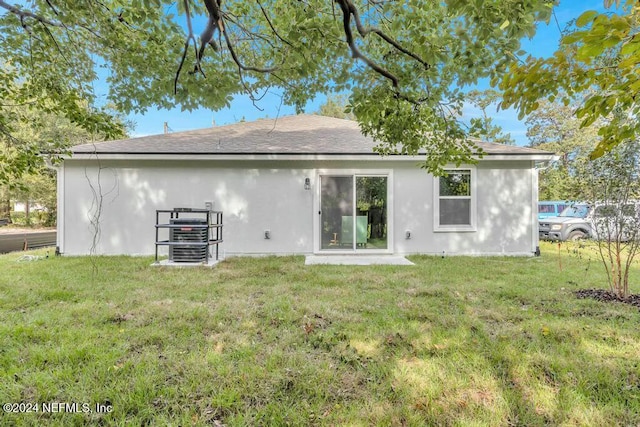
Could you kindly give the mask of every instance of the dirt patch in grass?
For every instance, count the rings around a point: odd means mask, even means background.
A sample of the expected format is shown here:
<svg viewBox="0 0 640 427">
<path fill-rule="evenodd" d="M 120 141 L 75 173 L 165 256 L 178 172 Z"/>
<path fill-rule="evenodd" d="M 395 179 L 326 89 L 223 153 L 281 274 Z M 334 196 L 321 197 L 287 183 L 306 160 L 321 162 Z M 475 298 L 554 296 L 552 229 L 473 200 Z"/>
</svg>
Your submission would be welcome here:
<svg viewBox="0 0 640 427">
<path fill-rule="evenodd" d="M 584 299 L 588 298 L 603 302 L 618 302 L 627 304 L 631 305 L 640 309 L 640 294 L 634 294 L 630 295 L 626 298 L 622 298 L 609 290 L 603 289 L 581 289 L 574 292 L 574 294 L 577 298 Z"/>
</svg>

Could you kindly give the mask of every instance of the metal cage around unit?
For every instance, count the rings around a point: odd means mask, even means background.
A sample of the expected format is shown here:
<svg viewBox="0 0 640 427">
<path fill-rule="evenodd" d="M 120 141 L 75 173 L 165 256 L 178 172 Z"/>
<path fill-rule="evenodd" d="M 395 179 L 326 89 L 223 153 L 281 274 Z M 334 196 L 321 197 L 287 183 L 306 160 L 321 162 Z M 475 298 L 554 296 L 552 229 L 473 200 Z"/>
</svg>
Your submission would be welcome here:
<svg viewBox="0 0 640 427">
<path fill-rule="evenodd" d="M 219 260 L 219 245 L 223 242 L 222 235 L 222 226 L 223 215 L 221 211 L 214 211 L 206 209 L 182 208 L 175 208 L 171 210 L 156 210 L 155 239 L 155 261 L 158 262 L 159 246 L 168 246 L 169 261 L 177 263 L 207 263 L 213 256 L 212 251 L 215 251 L 215 260 Z M 160 234 L 163 229 L 168 229 L 168 239 L 161 239 Z"/>
</svg>

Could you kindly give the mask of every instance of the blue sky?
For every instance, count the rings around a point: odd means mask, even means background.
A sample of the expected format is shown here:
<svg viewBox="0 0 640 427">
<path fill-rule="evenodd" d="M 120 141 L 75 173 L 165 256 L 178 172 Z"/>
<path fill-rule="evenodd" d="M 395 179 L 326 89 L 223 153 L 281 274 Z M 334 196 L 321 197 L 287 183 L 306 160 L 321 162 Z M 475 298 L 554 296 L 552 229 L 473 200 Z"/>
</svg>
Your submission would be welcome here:
<svg viewBox="0 0 640 427">
<path fill-rule="evenodd" d="M 210 127 L 214 124 L 219 125 L 234 123 L 244 118 L 249 121 L 267 117 L 274 117 L 295 114 L 293 107 L 281 105 L 281 100 L 275 91 L 270 93 L 258 104 L 262 110 L 255 107 L 248 97 L 244 96 L 236 97 L 229 108 L 217 111 L 201 109 L 190 112 L 182 112 L 179 108 L 170 110 L 160 110 L 150 109 L 144 114 L 132 114 L 127 117 L 136 124 L 131 136 L 140 136 L 163 133 L 164 122 L 168 123 L 170 130 L 174 132 Z M 555 14 L 557 21 L 553 18 L 549 24 L 540 23 L 536 36 L 530 40 L 523 40 L 523 49 L 535 56 L 549 56 L 557 49 L 560 32 L 559 28 L 564 28 L 569 21 L 578 17 L 582 12 L 592 9 L 603 10 L 603 0 L 562 0 L 556 10 Z M 495 123 L 512 135 L 518 145 L 528 145 L 525 122 L 517 120 L 517 114 L 514 110 L 498 111 L 490 110 Z M 315 112 L 324 101 L 325 97 L 319 97 L 307 105 L 305 111 L 311 113 Z M 475 117 L 479 112 L 470 106 L 464 109 L 464 117 Z M 479 89 L 485 89 L 487 84 L 480 84 Z"/>
</svg>

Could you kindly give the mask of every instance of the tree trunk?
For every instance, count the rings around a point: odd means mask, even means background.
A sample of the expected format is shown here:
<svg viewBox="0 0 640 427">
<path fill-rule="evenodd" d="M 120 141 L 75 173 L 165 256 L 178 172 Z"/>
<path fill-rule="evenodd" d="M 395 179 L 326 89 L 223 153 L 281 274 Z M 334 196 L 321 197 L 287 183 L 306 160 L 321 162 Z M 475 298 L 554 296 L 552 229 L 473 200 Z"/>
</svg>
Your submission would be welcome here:
<svg viewBox="0 0 640 427">
<path fill-rule="evenodd" d="M 9 197 L 7 194 L 6 198 L 3 198 L 0 202 L 0 219 L 8 219 L 8 222 L 11 223 L 11 202 Z"/>
<path fill-rule="evenodd" d="M 30 206 L 28 198 L 25 202 L 25 225 L 31 225 L 30 216 Z"/>
</svg>

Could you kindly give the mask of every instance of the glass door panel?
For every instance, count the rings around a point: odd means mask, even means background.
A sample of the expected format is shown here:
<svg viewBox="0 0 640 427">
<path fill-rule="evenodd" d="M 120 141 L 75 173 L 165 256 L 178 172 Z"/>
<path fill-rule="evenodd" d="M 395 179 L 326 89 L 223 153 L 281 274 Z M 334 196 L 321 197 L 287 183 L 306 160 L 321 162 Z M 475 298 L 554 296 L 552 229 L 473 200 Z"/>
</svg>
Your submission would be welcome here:
<svg viewBox="0 0 640 427">
<path fill-rule="evenodd" d="M 356 176 L 355 180 L 356 188 L 356 249 L 388 249 L 387 228 L 387 176 Z"/>
<path fill-rule="evenodd" d="M 353 249 L 354 241 L 354 226 L 353 215 L 354 211 L 353 200 L 353 176 L 320 176 L 321 188 L 320 223 L 321 250 L 348 250 Z"/>
</svg>

